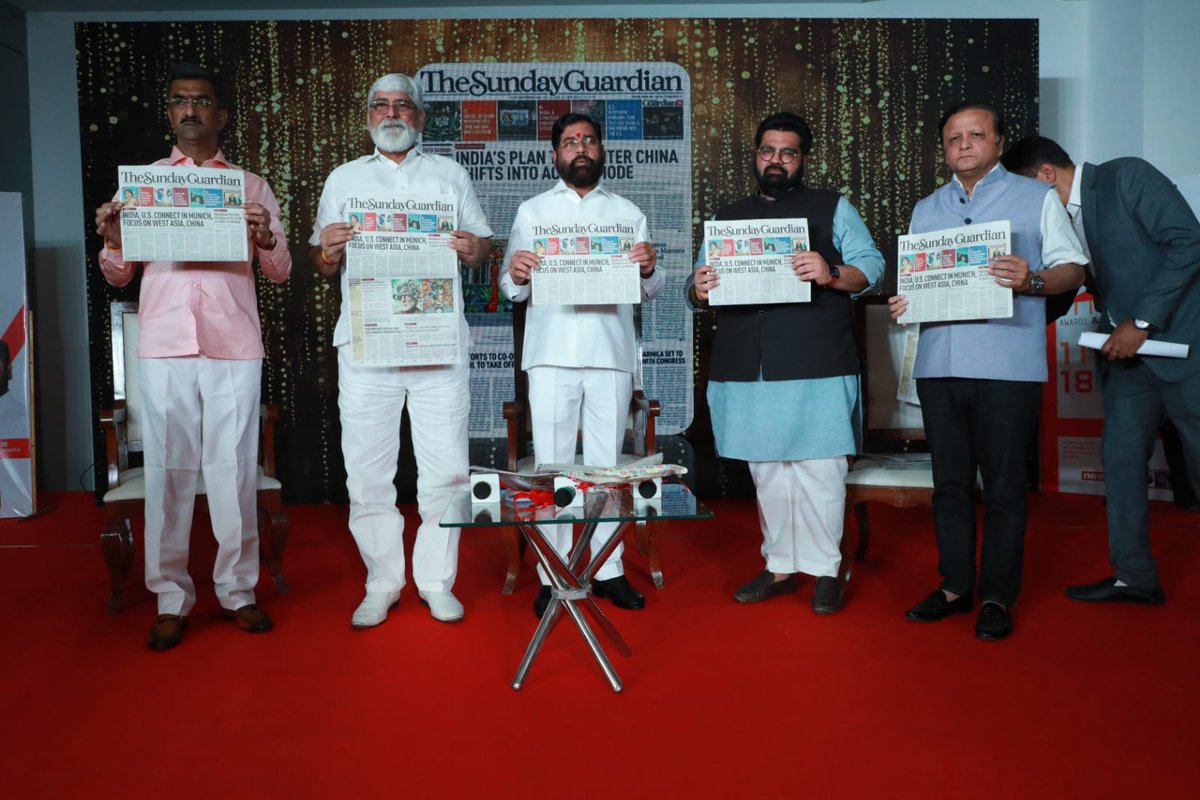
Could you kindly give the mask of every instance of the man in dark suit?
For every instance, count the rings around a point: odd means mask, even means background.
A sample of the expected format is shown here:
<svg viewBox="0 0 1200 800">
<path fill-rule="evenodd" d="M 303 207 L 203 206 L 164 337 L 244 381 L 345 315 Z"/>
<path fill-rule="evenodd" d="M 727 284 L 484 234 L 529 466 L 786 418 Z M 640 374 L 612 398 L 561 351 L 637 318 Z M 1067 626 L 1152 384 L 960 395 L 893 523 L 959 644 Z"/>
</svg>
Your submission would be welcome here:
<svg viewBox="0 0 1200 800">
<path fill-rule="evenodd" d="M 1179 431 L 1191 477 L 1200 474 L 1200 282 L 1200 223 L 1182 195 L 1167 177 L 1141 158 L 1122 158 L 1095 165 L 1085 163 L 1078 170 L 1062 147 L 1044 137 L 1030 137 L 1015 144 L 1003 159 L 1007 169 L 1054 184 L 1089 254 L 1097 303 L 1111 335 L 1103 348 L 1098 370 L 1103 389 L 1105 419 L 1102 451 L 1108 514 L 1110 559 L 1115 574 L 1096 583 L 1067 588 L 1070 598 L 1088 601 L 1120 601 L 1162 604 L 1164 600 L 1149 542 L 1147 490 L 1148 463 L 1162 419 L 1167 417 Z M 1190 345 L 1189 357 L 1182 359 L 1136 355 L 1147 338 Z"/>
</svg>

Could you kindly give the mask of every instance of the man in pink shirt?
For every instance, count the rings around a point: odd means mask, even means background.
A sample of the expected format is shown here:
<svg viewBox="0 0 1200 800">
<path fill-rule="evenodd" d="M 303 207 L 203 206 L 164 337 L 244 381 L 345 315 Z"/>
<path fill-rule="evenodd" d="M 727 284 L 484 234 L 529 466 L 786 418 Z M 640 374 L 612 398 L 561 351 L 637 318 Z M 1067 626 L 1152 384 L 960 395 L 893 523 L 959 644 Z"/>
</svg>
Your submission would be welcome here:
<svg viewBox="0 0 1200 800">
<path fill-rule="evenodd" d="M 149 634 L 149 647 L 160 651 L 180 643 L 197 596 L 187 569 L 189 539 L 198 475 L 203 473 L 217 551 L 213 574 L 215 591 L 224 616 L 250 632 L 266 632 L 274 627 L 269 616 L 255 605 L 254 590 L 260 570 L 256 502 L 259 411 L 263 350 L 252 266 L 256 253 L 263 273 L 277 284 L 287 279 L 292 267 L 276 197 L 261 177 L 245 171 L 245 215 L 251 258 L 244 262 L 145 262 L 139 298 L 139 365 L 143 408 L 143 445 L 145 472 L 145 566 L 147 587 L 158 596 L 158 617 Z M 228 119 L 217 77 L 206 69 L 179 64 L 167 80 L 167 116 L 177 140 L 169 156 L 153 165 L 236 169 L 219 149 L 219 136 Z M 133 278 L 138 264 L 123 260 L 120 216 L 122 205 L 114 200 L 96 209 L 96 230 L 105 240 L 99 263 L 108 283 L 125 287 Z"/>
</svg>

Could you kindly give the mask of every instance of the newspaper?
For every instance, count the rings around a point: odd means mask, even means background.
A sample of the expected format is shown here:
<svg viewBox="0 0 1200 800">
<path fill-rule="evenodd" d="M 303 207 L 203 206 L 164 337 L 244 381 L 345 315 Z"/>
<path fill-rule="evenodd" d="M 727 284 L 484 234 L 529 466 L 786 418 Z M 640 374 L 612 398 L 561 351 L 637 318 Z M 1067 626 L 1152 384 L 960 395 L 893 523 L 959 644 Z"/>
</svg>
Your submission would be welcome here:
<svg viewBox="0 0 1200 800">
<path fill-rule="evenodd" d="M 898 241 L 898 293 L 908 298 L 908 308 L 898 320 L 903 324 L 1012 317 L 1013 312 L 1013 291 L 999 285 L 989 271 L 990 262 L 997 256 L 1011 253 L 1010 223 L 1006 220 L 901 236 Z"/>
<path fill-rule="evenodd" d="M 457 363 L 461 357 L 459 346 L 461 307 L 457 253 L 448 246 L 457 216 L 454 196 L 349 197 L 344 213 L 356 233 L 347 246 L 346 255 L 353 364 L 365 366 L 415 366 Z"/>
<path fill-rule="evenodd" d="M 244 173 L 239 170 L 210 168 L 160 166 L 118 166 L 118 201 L 124 206 L 120 217 L 123 255 L 126 260 L 142 262 L 156 260 L 206 262 L 248 261 L 248 238 L 243 207 L 245 202 Z"/>
<path fill-rule="evenodd" d="M 748 304 L 792 303 L 810 302 L 811 284 L 796 277 L 792 265 L 792 254 L 808 249 L 809 237 L 807 219 L 764 219 L 760 220 L 705 221 L 705 245 L 706 263 L 716 271 L 720 279 L 720 284 L 709 292 L 708 302 L 714 306 Z"/>
<path fill-rule="evenodd" d="M 613 220 L 605 223 L 555 222 L 531 225 L 533 251 L 541 257 L 539 267 L 532 274 L 532 304 L 537 305 L 566 305 L 633 304 L 640 303 L 641 298 L 639 265 L 628 257 L 635 242 L 636 227 L 633 221 Z"/>
</svg>

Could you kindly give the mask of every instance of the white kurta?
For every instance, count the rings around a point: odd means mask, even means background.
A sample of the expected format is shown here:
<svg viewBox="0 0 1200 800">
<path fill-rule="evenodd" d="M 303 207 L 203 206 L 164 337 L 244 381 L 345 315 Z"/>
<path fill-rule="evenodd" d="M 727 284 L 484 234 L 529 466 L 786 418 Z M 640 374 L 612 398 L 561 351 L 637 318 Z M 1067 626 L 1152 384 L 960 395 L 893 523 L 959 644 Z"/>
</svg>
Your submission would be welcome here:
<svg viewBox="0 0 1200 800">
<path fill-rule="evenodd" d="M 582 411 L 584 460 L 590 466 L 614 466 L 620 453 L 638 357 L 633 308 L 629 305 L 531 306 L 527 309 L 521 367 L 527 371 L 534 456 L 538 464 L 573 462 Z M 517 286 L 506 270 L 514 252 L 532 249 L 532 224 L 555 221 L 582 222 L 627 221 L 635 226 L 635 242 L 650 241 L 645 217 L 635 204 L 607 190 L 602 183 L 582 197 L 561 180 L 553 188 L 521 204 L 515 218 L 506 253 L 501 288 L 514 303 L 529 300 L 531 285 Z M 543 531 L 563 556 L 571 549 L 572 533 L 569 526 L 559 525 Z M 620 544 L 594 577 L 602 581 L 623 574 Z M 658 271 L 641 281 L 642 300 L 651 300 L 663 289 L 664 275 Z M 592 547 L 599 550 L 617 530 L 615 523 L 598 525 Z M 543 583 L 549 582 L 538 566 Z"/>
<path fill-rule="evenodd" d="M 421 517 L 413 552 L 413 577 L 419 589 L 426 591 L 450 591 L 457 571 L 458 531 L 439 528 L 439 522 L 455 490 L 468 485 L 469 339 L 465 318 L 460 314 L 461 359 L 457 365 L 399 368 L 357 367 L 342 348 L 351 342 L 348 308 L 348 278 L 342 270 L 342 308 L 333 338 L 339 350 L 339 403 L 348 491 L 351 503 L 349 525 L 367 569 L 366 590 L 373 592 L 397 591 L 405 584 L 405 563 L 402 537 L 404 522 L 396 506 L 395 475 L 399 450 L 401 409 L 408 403 L 418 474 L 418 507 Z M 328 224 L 344 221 L 348 197 L 449 195 L 455 197 L 458 216 L 456 228 L 489 239 L 492 234 L 466 172 L 451 159 L 424 153 L 415 147 L 399 165 L 377 152 L 340 166 L 331 173 L 324 186 L 310 244 L 319 245 L 320 231 Z"/>
</svg>

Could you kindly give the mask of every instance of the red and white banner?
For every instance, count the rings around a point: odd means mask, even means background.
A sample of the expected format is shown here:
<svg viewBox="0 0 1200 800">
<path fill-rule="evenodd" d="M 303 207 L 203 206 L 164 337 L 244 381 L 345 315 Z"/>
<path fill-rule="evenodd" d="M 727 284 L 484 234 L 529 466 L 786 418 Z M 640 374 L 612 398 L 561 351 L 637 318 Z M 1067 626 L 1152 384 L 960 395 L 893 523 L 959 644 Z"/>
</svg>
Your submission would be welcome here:
<svg viewBox="0 0 1200 800">
<path fill-rule="evenodd" d="M 33 513 L 34 497 L 27 332 L 26 297 L 26 268 L 21 194 L 0 192 L 0 518 L 29 516 Z"/>
<path fill-rule="evenodd" d="M 1051 375 L 1043 394 L 1041 437 L 1041 488 L 1045 491 L 1102 495 L 1104 491 L 1104 479 L 1101 458 L 1101 437 L 1103 426 L 1103 403 L 1095 367 L 1099 352 L 1080 347 L 1077 343 L 1081 332 L 1099 330 L 1101 319 L 1090 293 L 1080 292 L 1070 312 L 1062 317 L 1048 330 L 1047 343 Z M 1168 471 L 1161 441 L 1157 441 L 1147 474 L 1148 493 L 1151 499 L 1171 500 Z"/>
</svg>

